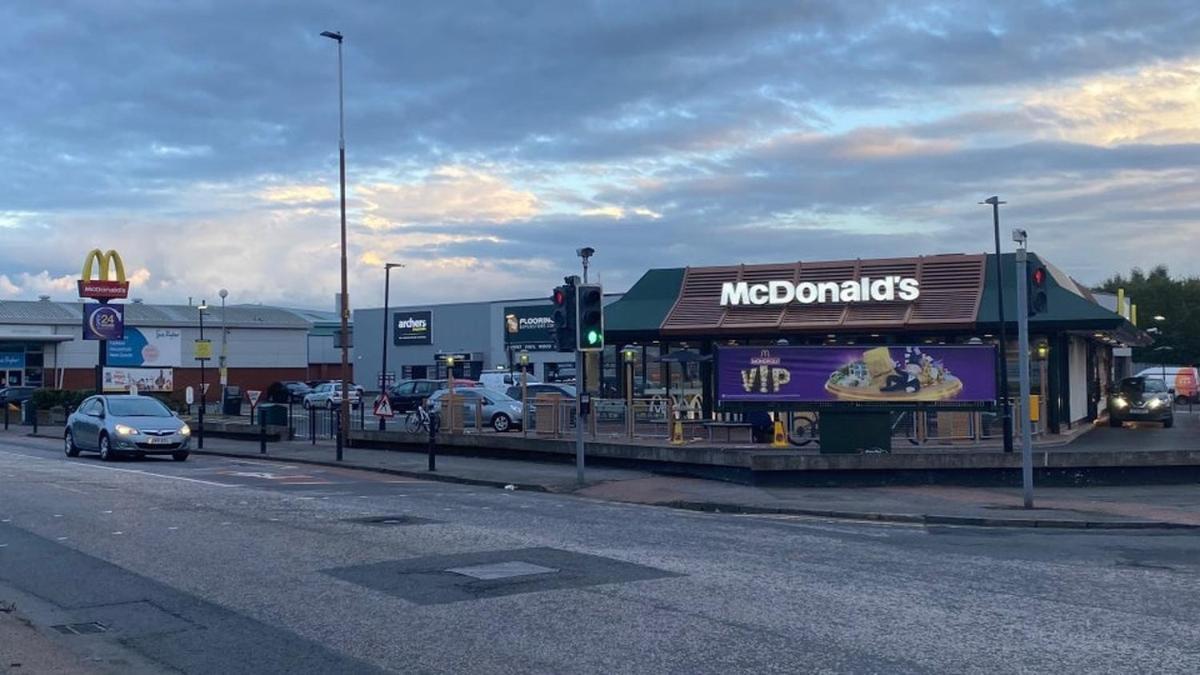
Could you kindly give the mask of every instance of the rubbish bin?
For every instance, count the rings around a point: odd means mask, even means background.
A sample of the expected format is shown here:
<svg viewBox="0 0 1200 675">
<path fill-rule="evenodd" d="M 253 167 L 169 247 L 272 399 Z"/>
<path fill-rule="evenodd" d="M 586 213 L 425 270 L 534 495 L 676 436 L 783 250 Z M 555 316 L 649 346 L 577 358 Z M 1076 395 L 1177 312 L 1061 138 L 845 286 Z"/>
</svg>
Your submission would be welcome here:
<svg viewBox="0 0 1200 675">
<path fill-rule="evenodd" d="M 224 392 L 224 397 L 222 403 L 222 413 L 225 415 L 240 416 L 242 399 L 243 395 L 240 386 L 230 385 L 226 385 Z"/>
<path fill-rule="evenodd" d="M 26 425 L 34 425 L 37 411 L 31 400 L 22 401 L 21 408 L 21 424 Z"/>
<path fill-rule="evenodd" d="M 288 406 L 280 404 L 264 403 L 257 406 L 258 419 L 255 421 L 262 424 L 265 418 L 265 424 L 272 426 L 288 426 Z"/>
</svg>

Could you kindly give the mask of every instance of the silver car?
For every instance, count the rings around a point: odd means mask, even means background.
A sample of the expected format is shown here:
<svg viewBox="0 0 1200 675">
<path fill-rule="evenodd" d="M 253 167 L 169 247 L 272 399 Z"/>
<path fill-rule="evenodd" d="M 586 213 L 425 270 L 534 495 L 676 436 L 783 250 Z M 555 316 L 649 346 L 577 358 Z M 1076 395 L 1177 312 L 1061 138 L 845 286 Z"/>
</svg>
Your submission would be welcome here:
<svg viewBox="0 0 1200 675">
<path fill-rule="evenodd" d="M 522 403 L 500 392 L 482 387 L 455 388 L 455 397 L 461 400 L 462 419 L 467 422 L 467 426 L 471 426 L 478 410 L 482 424 L 490 425 L 496 432 L 505 432 L 515 428 L 520 429 L 523 417 Z M 449 389 L 440 389 L 429 398 L 433 411 L 440 413 L 444 401 L 449 395 Z"/>
<path fill-rule="evenodd" d="M 171 455 L 175 461 L 185 461 L 188 456 L 191 429 L 165 405 L 154 397 L 123 395 L 98 395 L 84 400 L 77 410 L 68 417 L 64 437 L 64 445 L 67 456 L 76 458 L 81 451 L 98 452 L 102 460 L 111 461 L 122 455 Z"/>
</svg>

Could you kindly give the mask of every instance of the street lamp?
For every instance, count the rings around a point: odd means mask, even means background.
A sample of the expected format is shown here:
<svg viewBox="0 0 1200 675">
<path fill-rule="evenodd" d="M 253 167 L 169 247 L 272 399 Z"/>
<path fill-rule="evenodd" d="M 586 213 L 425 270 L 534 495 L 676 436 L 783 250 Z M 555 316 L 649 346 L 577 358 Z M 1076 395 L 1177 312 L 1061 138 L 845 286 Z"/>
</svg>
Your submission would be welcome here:
<svg viewBox="0 0 1200 675">
<path fill-rule="evenodd" d="M 348 298 L 347 265 L 345 174 L 344 108 L 342 51 L 343 37 L 340 32 L 325 31 L 319 35 L 337 41 L 338 69 L 339 137 L 340 222 L 340 254 L 341 282 L 340 301 L 342 350 L 341 387 L 342 391 L 340 416 L 336 448 L 336 460 L 342 461 L 350 410 L 348 393 L 349 379 L 349 305 Z"/>
<path fill-rule="evenodd" d="M 519 354 L 519 360 L 521 367 L 522 425 L 522 434 L 527 435 L 528 428 L 527 419 L 528 421 L 527 408 L 527 379 L 530 354 L 525 348 Z"/>
<path fill-rule="evenodd" d="M 1167 380 L 1165 367 L 1167 355 L 1166 352 L 1173 351 L 1173 347 L 1166 345 L 1162 345 L 1153 349 L 1155 352 L 1159 352 L 1160 356 L 1160 365 L 1162 378 L 1165 386 L 1167 384 Z M 1166 317 L 1157 313 L 1152 319 L 1157 323 L 1161 323 L 1165 321 Z M 1158 335 L 1162 335 L 1161 328 L 1155 331 Z"/>
<path fill-rule="evenodd" d="M 628 436 L 632 438 L 634 434 L 634 418 L 633 405 L 634 383 L 634 370 L 637 353 L 637 349 L 635 346 L 626 344 L 621 351 L 626 373 L 625 381 L 626 403 L 626 415 Z"/>
<path fill-rule="evenodd" d="M 389 309 L 390 269 L 405 267 L 400 263 L 385 263 L 385 288 L 383 312 L 383 329 L 382 352 L 380 379 L 380 386 L 381 396 L 387 396 L 388 392 L 387 372 L 388 340 L 388 327 L 390 322 L 388 316 Z M 386 417 L 379 416 L 379 431 L 386 431 Z"/>
<path fill-rule="evenodd" d="M 226 300 L 229 293 L 227 289 L 223 288 L 219 290 L 219 295 L 221 302 L 221 319 L 222 323 L 221 346 L 221 350 L 219 358 L 219 380 L 221 387 L 221 401 L 223 406 L 228 378 L 227 365 L 227 339 Z"/>
<path fill-rule="evenodd" d="M 999 388 L 997 392 L 1001 409 L 1001 415 L 1004 452 L 1013 452 L 1013 432 L 1011 424 L 1011 414 L 1008 393 L 1008 385 L 1006 323 L 1004 305 L 1004 289 L 1001 254 L 999 214 L 999 205 L 1006 204 L 995 195 L 978 203 L 992 206 L 993 214 L 997 284 L 997 300 L 999 324 L 998 379 Z"/>
<path fill-rule="evenodd" d="M 204 420 L 206 404 L 206 392 L 205 359 L 200 359 L 200 402 L 198 418 L 198 424 L 197 445 L 198 449 L 203 449 L 204 445 Z M 204 339 L 204 313 L 208 308 L 206 300 L 202 300 L 198 307 L 199 335 L 199 339 L 202 343 Z"/>
</svg>

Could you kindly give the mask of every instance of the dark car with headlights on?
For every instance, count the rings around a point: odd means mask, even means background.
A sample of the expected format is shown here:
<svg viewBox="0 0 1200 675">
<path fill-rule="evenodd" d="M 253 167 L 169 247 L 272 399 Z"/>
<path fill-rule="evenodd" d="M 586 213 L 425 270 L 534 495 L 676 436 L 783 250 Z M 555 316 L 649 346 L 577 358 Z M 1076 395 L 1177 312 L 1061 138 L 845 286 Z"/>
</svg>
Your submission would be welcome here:
<svg viewBox="0 0 1200 675">
<path fill-rule="evenodd" d="M 99 453 L 101 460 L 110 461 L 122 456 L 170 455 L 178 462 L 188 458 L 191 429 L 164 404 L 154 397 L 129 395 L 99 395 L 85 399 L 76 411 L 68 417 L 64 437 L 64 446 L 67 456 L 76 457 L 83 451 Z"/>
<path fill-rule="evenodd" d="M 1108 410 L 1110 426 L 1119 427 L 1126 421 L 1138 421 L 1161 422 L 1165 429 L 1173 426 L 1174 414 L 1172 403 L 1172 393 L 1163 380 L 1159 379 L 1139 376 L 1122 379 L 1109 396 Z"/>
</svg>

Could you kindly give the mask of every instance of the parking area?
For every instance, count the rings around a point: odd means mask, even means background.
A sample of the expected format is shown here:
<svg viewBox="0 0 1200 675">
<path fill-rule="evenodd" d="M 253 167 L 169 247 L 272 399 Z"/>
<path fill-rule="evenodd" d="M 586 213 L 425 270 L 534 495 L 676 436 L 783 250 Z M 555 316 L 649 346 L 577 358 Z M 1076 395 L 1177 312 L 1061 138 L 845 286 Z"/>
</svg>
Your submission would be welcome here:
<svg viewBox="0 0 1200 675">
<path fill-rule="evenodd" d="M 1189 412 L 1188 406 L 1176 407 L 1174 427 L 1168 429 L 1158 422 L 1128 422 L 1119 428 L 1111 428 L 1106 425 L 1100 426 L 1082 436 L 1068 446 L 1072 450 L 1082 451 L 1099 450 L 1119 450 L 1123 451 L 1136 450 L 1158 451 L 1165 450 L 1194 450 L 1200 448 L 1200 406 L 1193 406 L 1193 412 Z"/>
</svg>

